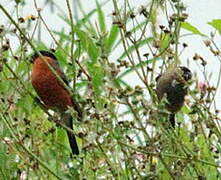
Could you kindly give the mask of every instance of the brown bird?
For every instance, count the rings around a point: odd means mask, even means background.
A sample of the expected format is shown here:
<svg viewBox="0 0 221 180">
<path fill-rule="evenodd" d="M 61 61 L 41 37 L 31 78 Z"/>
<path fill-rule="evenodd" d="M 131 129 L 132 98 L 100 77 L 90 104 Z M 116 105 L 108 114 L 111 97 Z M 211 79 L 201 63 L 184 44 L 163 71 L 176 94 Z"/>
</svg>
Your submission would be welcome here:
<svg viewBox="0 0 221 180">
<path fill-rule="evenodd" d="M 156 78 L 157 84 L 156 92 L 159 99 L 160 101 L 165 96 L 167 101 L 166 105 L 166 109 L 171 112 L 169 119 L 170 123 L 173 128 L 175 127 L 175 113 L 177 113 L 182 107 L 184 103 L 184 99 L 187 94 L 188 87 L 187 86 L 187 82 L 192 78 L 192 74 L 190 70 L 186 67 L 180 66 L 181 67 L 176 67 L 168 69 L 168 70 L 161 75 L 160 75 Z"/>
<path fill-rule="evenodd" d="M 61 115 L 62 123 L 69 128 L 73 130 L 73 122 L 71 114 L 67 113 L 68 107 L 73 107 L 76 111 L 80 121 L 82 114 L 80 107 L 78 103 L 74 101 L 70 93 L 66 89 L 60 80 L 57 78 L 58 76 L 68 85 L 67 78 L 62 70 L 59 66 L 57 59 L 53 53 L 46 51 L 38 51 L 44 58 L 40 57 L 37 52 L 33 55 L 31 60 L 33 64 L 31 77 L 31 81 L 34 88 L 40 98 L 44 103 L 47 108 L 59 112 Z M 79 154 L 79 149 L 74 134 L 67 130 L 67 133 L 71 149 L 73 154 Z M 43 59 L 43 58 L 47 61 L 57 74 L 57 76 L 51 70 Z"/>
</svg>

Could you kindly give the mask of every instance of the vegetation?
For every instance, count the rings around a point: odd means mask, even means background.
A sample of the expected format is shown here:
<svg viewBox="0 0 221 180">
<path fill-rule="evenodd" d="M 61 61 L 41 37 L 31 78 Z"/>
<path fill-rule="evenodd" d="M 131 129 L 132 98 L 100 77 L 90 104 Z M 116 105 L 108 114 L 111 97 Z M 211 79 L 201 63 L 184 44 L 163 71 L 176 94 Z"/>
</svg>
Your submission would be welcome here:
<svg viewBox="0 0 221 180">
<path fill-rule="evenodd" d="M 221 75 L 219 70 L 218 74 L 207 74 L 208 63 L 198 51 L 194 56 L 182 57 L 183 53 L 192 46 L 184 42 L 189 37 L 194 36 L 201 39 L 214 61 L 221 65 L 221 55 L 217 40 L 221 33 L 221 19 L 215 19 L 208 23 L 215 30 L 209 34 L 205 34 L 189 23 L 185 5 L 181 0 L 151 0 L 141 6 L 133 7 L 129 0 L 119 1 L 115 0 L 99 1 L 93 1 L 95 7 L 86 13 L 83 5 L 84 1 L 76 1 L 65 0 L 62 8 L 57 5 L 55 1 L 49 0 L 42 1 L 54 16 L 54 22 L 57 18 L 65 23 L 64 27 L 53 27 L 37 0 L 32 1 L 35 14 L 22 14 L 24 9 L 30 1 L 21 0 L 7 1 L 13 4 L 13 8 L 9 9 L 0 2 L 0 11 L 7 21 L 0 25 L 0 163 L 0 179 L 167 179 L 221 179 L 220 168 L 221 134 L 219 112 L 216 106 L 216 97 Z M 75 117 L 73 133 L 78 137 L 81 153 L 78 157 L 71 157 L 67 138 L 64 129 L 52 122 L 58 115 L 50 110 L 46 112 L 31 85 L 30 80 L 31 64 L 29 60 L 32 52 L 42 49 L 53 49 L 71 83 L 70 88 L 84 110 L 84 120 L 78 121 Z M 198 68 L 191 83 L 190 91 L 184 107 L 176 116 L 177 122 L 175 129 L 168 128 L 168 114 L 163 103 L 159 103 L 155 92 L 155 79 L 158 75 L 172 65 L 181 64 L 194 66 Z M 106 14 L 104 8 L 112 7 L 112 14 Z M 203 82 L 198 81 L 198 72 L 203 76 Z M 163 18 L 165 23 L 159 24 L 159 17 Z M 210 78 L 216 79 L 215 83 L 211 83 Z M 48 38 L 52 39 L 49 46 Z M 74 110 L 70 109 L 74 116 Z"/>
</svg>

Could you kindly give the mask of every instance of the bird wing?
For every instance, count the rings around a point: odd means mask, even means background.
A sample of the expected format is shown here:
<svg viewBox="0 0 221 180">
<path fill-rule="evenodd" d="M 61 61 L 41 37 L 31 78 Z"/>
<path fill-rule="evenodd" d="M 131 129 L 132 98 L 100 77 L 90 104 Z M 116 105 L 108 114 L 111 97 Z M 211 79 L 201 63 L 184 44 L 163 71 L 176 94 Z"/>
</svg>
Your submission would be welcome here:
<svg viewBox="0 0 221 180">
<path fill-rule="evenodd" d="M 64 73 L 60 67 L 58 62 L 57 61 L 53 61 L 53 63 L 51 64 L 54 69 L 65 83 L 67 85 L 69 85 L 69 82 L 66 75 Z"/>
</svg>

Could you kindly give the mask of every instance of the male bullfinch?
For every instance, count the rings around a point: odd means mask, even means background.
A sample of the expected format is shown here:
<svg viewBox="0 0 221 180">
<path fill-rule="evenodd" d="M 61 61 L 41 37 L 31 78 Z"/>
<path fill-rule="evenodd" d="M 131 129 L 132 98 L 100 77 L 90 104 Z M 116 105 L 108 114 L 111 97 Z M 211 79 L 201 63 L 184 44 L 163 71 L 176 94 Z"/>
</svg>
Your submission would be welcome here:
<svg viewBox="0 0 221 180">
<path fill-rule="evenodd" d="M 34 88 L 40 98 L 48 109 L 51 109 L 60 113 L 61 115 L 62 123 L 69 128 L 73 130 L 73 122 L 72 117 L 68 112 L 67 114 L 68 107 L 72 107 L 76 110 L 79 120 L 82 116 L 81 110 L 78 103 L 74 101 L 71 95 L 67 90 L 62 83 L 58 78 L 58 76 L 68 85 L 67 78 L 62 70 L 59 66 L 57 59 L 54 54 L 48 51 L 42 50 L 38 52 L 43 56 L 41 57 L 37 52 L 32 56 L 31 60 L 33 64 L 31 77 L 31 81 Z M 67 130 L 67 133 L 72 153 L 78 155 L 79 151 L 77 143 L 74 134 Z M 47 61 L 50 66 L 55 70 L 56 74 L 51 70 L 45 61 Z"/>
<path fill-rule="evenodd" d="M 190 70 L 185 67 L 182 66 L 178 67 L 174 67 L 169 69 L 161 75 L 160 75 L 156 78 L 157 84 L 156 92 L 157 92 L 158 99 L 161 100 L 165 96 L 167 101 L 166 106 L 167 110 L 171 112 L 169 119 L 172 127 L 174 128 L 175 126 L 175 113 L 179 111 L 182 107 L 184 103 L 184 99 L 187 94 L 188 87 L 187 86 L 187 82 L 192 78 L 192 74 Z"/>
</svg>

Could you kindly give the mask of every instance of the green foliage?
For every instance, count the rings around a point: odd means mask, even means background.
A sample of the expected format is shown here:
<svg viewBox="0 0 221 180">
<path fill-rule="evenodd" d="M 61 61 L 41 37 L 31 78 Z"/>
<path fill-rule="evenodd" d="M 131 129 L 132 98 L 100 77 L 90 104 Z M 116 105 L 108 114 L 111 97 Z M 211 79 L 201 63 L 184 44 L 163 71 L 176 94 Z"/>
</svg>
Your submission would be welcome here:
<svg viewBox="0 0 221 180">
<path fill-rule="evenodd" d="M 105 33 L 106 32 L 106 28 L 105 15 L 103 11 L 102 12 L 102 7 L 101 6 L 98 2 L 97 0 L 96 3 L 97 7 L 98 19 L 101 33 Z"/>
<path fill-rule="evenodd" d="M 221 19 L 215 19 L 210 22 L 207 23 L 212 26 L 214 28 L 219 32 L 220 35 L 221 33 Z"/>
<path fill-rule="evenodd" d="M 181 25 L 182 28 L 188 31 L 189 31 L 194 34 L 202 36 L 206 36 L 206 35 L 202 33 L 195 27 L 189 23 L 187 22 L 182 22 Z"/>
<path fill-rule="evenodd" d="M 187 102 L 176 116 L 176 129 L 169 127 L 168 118 L 169 113 L 165 108 L 165 102 L 159 102 L 155 94 L 156 84 L 154 79 L 167 68 L 172 65 L 180 65 L 177 59 L 181 59 L 181 55 L 187 45 L 180 43 L 179 38 L 185 39 L 185 34 L 181 33 L 180 29 L 185 29 L 193 35 L 198 35 L 208 39 L 206 46 L 215 57 L 219 58 L 219 48 L 216 44 L 214 34 L 211 38 L 196 27 L 185 21 L 185 9 L 180 1 L 151 1 L 147 6 L 131 7 L 129 2 L 125 1 L 122 7 L 117 0 L 102 2 L 95 0 L 95 8 L 86 13 L 79 0 L 76 4 L 76 12 L 65 7 L 61 10 L 55 1 L 45 1 L 45 5 L 53 8 L 53 15 L 63 20 L 66 25 L 59 30 L 49 29 L 48 36 L 52 36 L 52 48 L 56 45 L 55 54 L 60 65 L 70 81 L 69 89 L 76 101 L 81 105 L 84 116 L 81 121 L 74 118 L 74 129 L 81 152 L 79 156 L 75 157 L 71 156 L 67 136 L 64 128 L 59 126 L 59 114 L 46 110 L 42 106 L 30 82 L 31 69 L 30 56 L 33 51 L 42 49 L 48 50 L 47 42 L 39 39 L 44 23 L 48 24 L 46 15 L 41 14 L 40 8 L 37 23 L 28 17 L 24 18 L 24 22 L 12 21 L 9 16 L 16 20 L 16 16 L 5 13 L 6 10 L 0 2 L 0 10 L 9 20 L 0 30 L 0 137 L 0 179 L 22 179 L 23 175 L 30 179 L 178 179 L 220 179 L 219 154 L 221 150 L 220 140 L 221 136 L 217 113 L 211 110 L 215 100 L 216 89 L 208 83 L 203 87 L 198 88 L 194 76 Z M 167 23 L 158 27 L 158 18 L 159 10 L 162 10 L 161 15 L 169 18 Z M 194 58 L 196 64 L 202 68 L 206 67 L 203 57 L 197 54 Z M 220 20 L 215 19 L 208 23 L 220 33 Z M 19 1 L 15 1 L 17 5 L 15 9 L 19 16 L 22 16 L 21 9 L 27 7 Z M 12 33 L 17 39 L 18 48 L 7 47 L 12 43 L 11 37 Z M 108 20 L 110 15 L 105 12 L 106 6 L 113 8 L 111 24 Z M 72 21 L 62 11 L 74 17 L 77 13 L 79 18 Z M 8 29 L 7 24 L 12 24 L 17 30 Z M 175 12 L 169 15 L 168 6 Z M 70 111 L 75 116 L 75 110 L 70 107 Z M 206 80 L 208 75 L 204 72 Z M 22 29 L 24 34 L 18 31 Z M 139 9 L 138 13 L 135 9 Z"/>
</svg>

